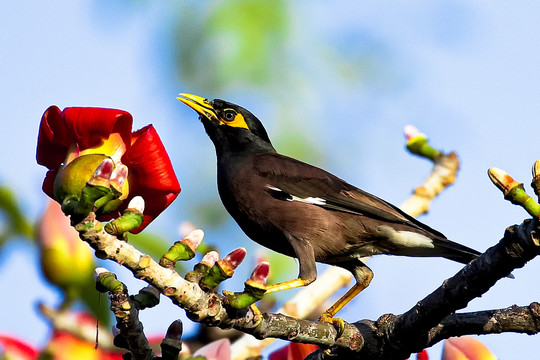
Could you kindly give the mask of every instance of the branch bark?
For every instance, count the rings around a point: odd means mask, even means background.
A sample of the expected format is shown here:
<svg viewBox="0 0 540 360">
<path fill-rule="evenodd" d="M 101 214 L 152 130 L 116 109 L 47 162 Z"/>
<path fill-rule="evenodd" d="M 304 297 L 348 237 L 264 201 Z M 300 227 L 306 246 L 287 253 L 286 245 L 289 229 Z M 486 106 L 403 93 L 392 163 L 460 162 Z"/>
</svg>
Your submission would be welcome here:
<svg viewBox="0 0 540 360">
<path fill-rule="evenodd" d="M 103 231 L 103 227 L 92 214 L 77 226 L 83 240 L 87 241 L 96 251 L 97 256 L 115 261 L 131 270 L 137 278 L 145 280 L 185 310 L 191 319 L 208 325 L 223 328 L 234 328 L 261 339 L 272 337 L 293 341 L 313 343 L 329 349 L 331 353 L 348 359 L 403 359 L 448 337 L 469 334 L 482 334 L 506 332 L 521 332 L 534 335 L 540 331 L 540 306 L 535 302 L 526 307 L 514 307 L 473 313 L 455 314 L 457 310 L 466 307 L 469 301 L 483 294 L 500 279 L 509 275 L 511 271 L 522 266 L 540 253 L 539 226 L 538 219 L 524 221 L 521 225 L 508 227 L 502 240 L 477 259 L 472 262 L 405 313 L 400 315 L 386 314 L 375 320 L 363 320 L 353 324 L 345 324 L 343 333 L 337 338 L 336 328 L 329 324 L 303 320 L 280 314 L 256 314 L 249 309 L 237 311 L 224 306 L 222 295 L 211 292 L 206 292 L 197 285 L 186 280 L 172 269 L 162 267 L 153 260 L 130 245 Z M 423 197 L 421 209 L 416 212 L 405 204 L 407 211 L 416 214 L 427 211 L 431 199 L 452 182 L 460 165 L 454 153 L 436 158 L 434 169 L 434 175 L 430 176 L 421 188 L 435 188 L 415 192 L 414 198 Z M 327 353 L 320 351 L 309 356 L 314 359 L 326 357 Z"/>
<path fill-rule="evenodd" d="M 539 221 L 529 220 L 509 228 L 500 242 L 463 269 L 407 312 L 399 316 L 387 314 L 375 321 L 366 320 L 353 324 L 346 324 L 344 333 L 338 339 L 335 328 L 329 324 L 302 320 L 279 314 L 263 314 L 261 322 L 251 310 L 233 311 L 224 307 L 220 294 L 204 292 L 198 285 L 188 282 L 173 270 L 162 267 L 148 256 L 140 252 L 127 243 L 103 231 L 101 224 L 91 216 L 81 223 L 81 238 L 89 243 L 100 257 L 116 261 L 132 271 L 135 276 L 146 281 L 187 311 L 189 317 L 196 321 L 223 328 L 234 328 L 253 335 L 258 338 L 274 337 L 289 340 L 314 343 L 326 347 L 332 347 L 335 354 L 358 359 L 402 359 L 449 336 L 478 333 L 480 316 L 468 314 L 457 317 L 454 312 L 466 306 L 469 301 L 483 294 L 500 279 L 508 275 L 513 269 L 521 267 L 540 252 Z M 509 320 L 494 326 L 482 325 L 482 333 L 497 333 L 511 331 L 537 333 L 540 321 L 537 305 L 530 305 L 529 310 L 530 322 L 519 321 L 520 326 L 514 325 L 513 320 L 521 315 L 523 311 L 505 312 Z M 503 314 L 502 310 L 493 310 L 482 315 L 486 322 L 497 314 Z M 468 327 L 466 320 L 476 320 Z M 490 318 L 485 314 L 494 314 Z"/>
</svg>

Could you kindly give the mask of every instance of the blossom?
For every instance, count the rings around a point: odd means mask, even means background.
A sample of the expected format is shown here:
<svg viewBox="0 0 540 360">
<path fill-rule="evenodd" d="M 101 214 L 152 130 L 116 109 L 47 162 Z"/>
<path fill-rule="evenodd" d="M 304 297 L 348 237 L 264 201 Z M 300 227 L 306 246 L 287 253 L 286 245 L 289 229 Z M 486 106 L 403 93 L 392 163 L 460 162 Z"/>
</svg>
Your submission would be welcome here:
<svg viewBox="0 0 540 360">
<path fill-rule="evenodd" d="M 68 218 L 62 212 L 59 204 L 50 200 L 38 225 L 38 241 L 40 248 L 40 254 L 41 264 L 45 277 L 52 283 L 60 287 L 65 291 L 71 291 L 87 284 L 87 279 L 92 276 L 94 267 L 93 256 L 88 245 L 80 241 L 78 233 L 74 228 L 70 226 Z"/>
<path fill-rule="evenodd" d="M 73 359 L 86 360 L 122 360 L 122 352 L 115 352 L 98 348 L 96 351 L 95 343 L 90 342 L 79 339 L 78 337 L 68 332 L 58 331 L 53 334 L 52 340 L 47 345 L 46 352 L 50 359 L 55 360 L 69 360 Z"/>
<path fill-rule="evenodd" d="M 446 340 L 443 347 L 442 360 L 496 360 L 496 358 L 482 342 L 473 337 L 467 336 L 460 337 L 453 337 Z"/>
<path fill-rule="evenodd" d="M 195 352 L 194 357 L 200 356 L 205 358 L 208 360 L 231 360 L 231 354 L 230 343 L 229 339 L 224 338 L 210 343 L 201 348 Z"/>
<path fill-rule="evenodd" d="M 317 345 L 291 342 L 285 346 L 274 351 L 269 355 L 269 360 L 300 360 L 304 359 L 310 354 L 319 348 Z"/>
<path fill-rule="evenodd" d="M 20 339 L 8 334 L 4 334 L 0 333 L 0 358 L 4 359 L 29 360 L 34 360 L 38 359 L 39 351 L 34 346 L 27 343 Z"/>
<path fill-rule="evenodd" d="M 99 220 L 107 220 L 118 216 L 132 198 L 138 195 L 142 196 L 146 204 L 143 224 L 132 232 L 139 232 L 164 210 L 177 196 L 181 190 L 168 155 L 157 133 L 152 125 L 148 125 L 132 133 L 132 117 L 128 112 L 116 109 L 73 107 L 62 110 L 55 106 L 51 106 L 44 112 L 40 125 L 37 149 L 37 162 L 48 169 L 43 185 L 43 191 L 52 198 L 55 198 L 55 180 L 62 169 L 75 159 L 90 154 L 101 154 L 113 160 L 115 166 L 128 166 L 128 177 L 121 189 L 121 205 L 107 216 L 101 216 Z M 79 181 L 85 183 L 93 174 L 95 167 Z"/>
</svg>

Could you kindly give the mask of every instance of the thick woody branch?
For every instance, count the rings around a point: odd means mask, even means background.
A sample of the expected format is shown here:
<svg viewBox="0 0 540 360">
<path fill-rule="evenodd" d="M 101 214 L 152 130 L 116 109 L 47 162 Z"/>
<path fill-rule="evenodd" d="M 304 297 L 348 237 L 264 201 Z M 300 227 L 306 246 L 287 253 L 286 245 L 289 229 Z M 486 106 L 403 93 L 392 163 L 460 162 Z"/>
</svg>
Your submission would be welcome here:
<svg viewBox="0 0 540 360">
<path fill-rule="evenodd" d="M 468 313 L 454 314 L 447 317 L 438 326 L 431 329 L 428 335 L 430 343 L 434 344 L 449 337 L 470 334 L 493 334 L 507 332 L 524 333 L 530 335 L 536 334 L 540 332 L 540 303 L 534 302 L 527 306 L 519 307 L 515 305 L 505 309 L 483 311 Z"/>
<path fill-rule="evenodd" d="M 420 351 L 448 337 L 468 334 L 512 332 L 538 333 L 540 321 L 538 306 L 535 302 L 528 309 L 500 310 L 481 313 L 485 322 L 480 324 L 479 314 L 451 315 L 456 311 L 463 308 L 473 299 L 482 295 L 500 279 L 510 274 L 512 270 L 522 267 L 530 260 L 540 253 L 539 222 L 534 220 L 527 220 L 522 224 L 508 228 L 502 240 L 464 268 L 407 312 L 398 316 L 390 314 L 384 315 L 376 321 L 363 321 L 356 323 L 364 339 L 364 346 L 359 352 L 355 353 L 341 349 L 336 350 L 336 354 L 345 356 L 352 359 L 406 359 L 411 353 Z M 512 322 L 524 311 L 531 317 L 528 321 Z M 502 315 L 514 315 L 506 321 L 488 324 Z M 469 325 L 466 321 L 473 319 L 473 323 Z M 320 354 L 312 358 L 320 358 Z"/>
<path fill-rule="evenodd" d="M 173 270 L 162 267 L 149 257 L 141 253 L 125 242 L 117 239 L 102 230 L 99 222 L 89 217 L 82 225 L 86 230 L 81 232 L 81 238 L 89 242 L 99 255 L 122 264 L 133 272 L 135 276 L 145 280 L 185 309 L 190 317 L 197 321 L 223 328 L 232 327 L 253 335 L 258 338 L 273 337 L 290 340 L 313 343 L 328 347 L 336 346 L 340 348 L 336 353 L 360 359 L 367 358 L 402 359 L 446 337 L 457 335 L 479 333 L 477 324 L 467 330 L 466 325 L 455 325 L 458 318 L 447 318 L 456 311 L 466 306 L 469 301 L 483 294 L 499 279 L 509 274 L 513 269 L 521 267 L 540 252 L 540 242 L 536 234 L 540 233 L 537 221 L 527 221 L 520 225 L 509 228 L 500 242 L 457 274 L 403 315 L 385 315 L 375 322 L 363 321 L 353 325 L 346 324 L 344 333 L 336 340 L 336 331 L 332 325 L 297 319 L 279 314 L 264 314 L 259 324 L 251 311 L 231 311 L 224 307 L 221 294 L 205 293 L 198 285 L 188 282 Z M 509 331 L 515 331 L 516 327 L 509 322 L 496 327 L 486 327 L 482 333 Z M 538 322 L 535 317 L 529 328 L 524 322 L 519 331 L 536 334 Z M 454 324 L 453 328 L 444 326 Z"/>
<path fill-rule="evenodd" d="M 161 266 L 149 256 L 142 253 L 129 244 L 105 232 L 101 223 L 96 220 L 93 213 L 82 222 L 76 226 L 80 233 L 80 237 L 94 248 L 98 257 L 115 261 L 132 271 L 134 276 L 147 282 L 184 309 L 192 320 L 212 326 L 217 326 L 221 328 L 234 328 L 253 335 L 258 338 L 264 338 L 270 336 L 288 340 L 293 340 L 307 342 L 328 346 L 335 345 L 355 349 L 361 347 L 361 342 L 356 334 L 356 328 L 351 325 L 347 326 L 343 336 L 337 340 L 334 340 L 337 334 L 335 328 L 329 323 L 318 323 L 304 320 L 300 322 L 295 318 L 282 315 L 264 314 L 261 322 L 251 310 L 235 311 L 225 308 L 222 296 L 216 293 L 203 291 L 197 284 L 187 281 L 172 269 Z"/>
<path fill-rule="evenodd" d="M 116 346 L 124 348 L 130 351 L 131 355 L 134 360 L 153 360 L 155 356 L 144 333 L 142 324 L 139 320 L 139 303 L 134 298 L 129 296 L 127 288 L 124 284 L 117 280 L 115 275 L 108 272 L 104 272 L 105 269 L 100 268 L 96 270 L 96 284 L 100 291 L 108 291 L 110 295 L 109 299 L 111 303 L 110 307 L 114 314 L 117 322 L 115 328 L 118 332 L 113 340 Z"/>
</svg>

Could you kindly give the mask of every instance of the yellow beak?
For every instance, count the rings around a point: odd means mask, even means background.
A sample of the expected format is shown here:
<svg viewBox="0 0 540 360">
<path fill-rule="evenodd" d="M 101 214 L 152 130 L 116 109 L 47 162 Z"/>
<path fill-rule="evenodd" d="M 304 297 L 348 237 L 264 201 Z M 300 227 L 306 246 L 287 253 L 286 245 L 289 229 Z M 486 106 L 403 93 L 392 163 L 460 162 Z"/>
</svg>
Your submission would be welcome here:
<svg viewBox="0 0 540 360">
<path fill-rule="evenodd" d="M 177 99 L 193 109 L 200 115 L 205 117 L 210 120 L 218 120 L 217 114 L 207 99 L 196 95 L 181 93 Z"/>
</svg>

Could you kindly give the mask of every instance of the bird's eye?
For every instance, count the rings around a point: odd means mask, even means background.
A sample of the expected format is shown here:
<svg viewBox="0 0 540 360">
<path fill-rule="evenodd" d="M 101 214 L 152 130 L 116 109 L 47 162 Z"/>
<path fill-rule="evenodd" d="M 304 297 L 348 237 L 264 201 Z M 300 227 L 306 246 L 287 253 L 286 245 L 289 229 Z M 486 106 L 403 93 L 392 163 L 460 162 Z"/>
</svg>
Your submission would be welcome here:
<svg viewBox="0 0 540 360">
<path fill-rule="evenodd" d="M 224 116 L 224 120 L 229 122 L 234 120 L 236 116 L 236 113 L 234 111 L 230 110 L 226 111 L 225 110 Z"/>
</svg>

